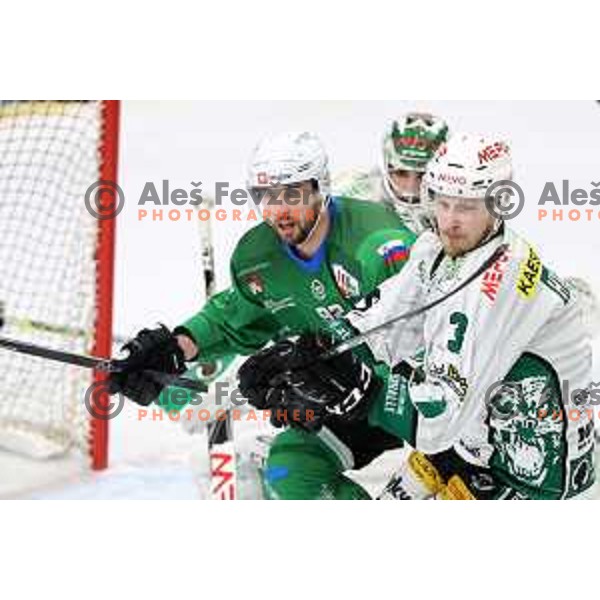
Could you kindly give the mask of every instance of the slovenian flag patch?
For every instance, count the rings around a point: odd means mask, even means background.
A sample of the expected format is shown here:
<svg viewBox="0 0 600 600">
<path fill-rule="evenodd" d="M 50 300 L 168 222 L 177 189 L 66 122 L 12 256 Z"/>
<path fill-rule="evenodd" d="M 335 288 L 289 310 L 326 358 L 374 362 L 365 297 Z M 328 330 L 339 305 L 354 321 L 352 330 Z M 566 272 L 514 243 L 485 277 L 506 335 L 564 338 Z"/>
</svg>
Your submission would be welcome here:
<svg viewBox="0 0 600 600">
<path fill-rule="evenodd" d="M 409 255 L 409 249 L 405 243 L 401 240 L 391 240 L 380 246 L 377 251 L 383 258 L 387 266 L 394 263 L 407 260 Z"/>
</svg>

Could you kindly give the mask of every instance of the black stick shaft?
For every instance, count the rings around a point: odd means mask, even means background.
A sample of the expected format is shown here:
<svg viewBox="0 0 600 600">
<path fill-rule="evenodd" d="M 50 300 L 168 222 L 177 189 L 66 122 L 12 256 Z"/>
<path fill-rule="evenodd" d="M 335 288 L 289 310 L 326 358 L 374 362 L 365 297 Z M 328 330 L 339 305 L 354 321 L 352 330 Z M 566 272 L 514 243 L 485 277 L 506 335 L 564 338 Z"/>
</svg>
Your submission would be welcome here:
<svg viewBox="0 0 600 600">
<path fill-rule="evenodd" d="M 19 353 L 85 368 L 108 372 L 114 372 L 114 366 L 110 359 L 95 357 L 41 346 L 32 343 L 0 336 L 0 347 Z M 186 378 L 151 370 L 145 370 L 147 374 L 163 385 L 174 385 L 199 392 L 207 392 L 207 387 L 204 383 Z"/>
</svg>

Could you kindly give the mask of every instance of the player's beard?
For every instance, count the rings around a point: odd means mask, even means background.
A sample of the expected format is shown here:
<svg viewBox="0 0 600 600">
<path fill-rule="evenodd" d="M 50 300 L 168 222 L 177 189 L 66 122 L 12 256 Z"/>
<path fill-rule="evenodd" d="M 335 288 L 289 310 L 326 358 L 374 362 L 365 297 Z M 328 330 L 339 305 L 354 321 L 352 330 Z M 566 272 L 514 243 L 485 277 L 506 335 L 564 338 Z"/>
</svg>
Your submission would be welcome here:
<svg viewBox="0 0 600 600">
<path fill-rule="evenodd" d="M 494 232 L 494 226 L 490 225 L 479 238 L 475 240 L 466 234 L 447 232 L 438 232 L 441 241 L 446 255 L 452 258 L 456 258 L 464 255 L 474 250 L 485 243 Z"/>
<path fill-rule="evenodd" d="M 466 237 L 446 234 L 441 234 L 440 236 L 444 249 L 445 254 L 453 259 L 468 252 L 473 243 L 470 243 Z"/>
<path fill-rule="evenodd" d="M 280 239 L 287 244 L 294 246 L 298 246 L 306 242 L 314 230 L 320 215 L 323 209 L 323 201 L 319 200 L 312 205 L 309 211 L 298 214 L 294 214 L 293 209 L 289 214 L 279 218 L 270 224 Z"/>
<path fill-rule="evenodd" d="M 299 220 L 291 216 L 288 218 L 283 218 L 272 224 L 272 226 L 280 239 L 284 242 L 290 245 L 298 245 L 306 240 L 312 229 L 312 224 L 305 221 Z"/>
</svg>

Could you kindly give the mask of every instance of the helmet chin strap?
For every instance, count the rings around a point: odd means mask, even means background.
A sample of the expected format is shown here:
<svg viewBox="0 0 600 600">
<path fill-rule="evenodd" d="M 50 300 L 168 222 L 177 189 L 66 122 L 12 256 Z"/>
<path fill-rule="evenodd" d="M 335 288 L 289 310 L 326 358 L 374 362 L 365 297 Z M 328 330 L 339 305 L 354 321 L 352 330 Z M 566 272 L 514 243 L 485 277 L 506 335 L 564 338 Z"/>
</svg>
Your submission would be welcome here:
<svg viewBox="0 0 600 600">
<path fill-rule="evenodd" d="M 316 231 L 318 225 L 323 217 L 329 206 L 330 202 L 330 196 L 327 196 L 321 204 L 321 209 L 320 207 L 319 213 L 312 226 L 306 234 L 304 238 L 301 242 L 294 244 L 296 247 L 304 244 L 309 241 Z"/>
</svg>

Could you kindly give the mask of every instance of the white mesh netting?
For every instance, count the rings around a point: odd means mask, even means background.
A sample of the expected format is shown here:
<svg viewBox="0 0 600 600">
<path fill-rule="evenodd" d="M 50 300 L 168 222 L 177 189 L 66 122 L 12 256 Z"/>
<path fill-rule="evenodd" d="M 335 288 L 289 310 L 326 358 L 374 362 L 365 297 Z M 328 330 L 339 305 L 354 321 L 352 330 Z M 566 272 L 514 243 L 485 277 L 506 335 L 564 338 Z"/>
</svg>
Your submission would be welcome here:
<svg viewBox="0 0 600 600">
<path fill-rule="evenodd" d="M 0 103 L 0 302 L 4 315 L 3 335 L 71 351 L 89 353 L 93 345 L 96 295 L 96 251 L 99 222 L 88 213 L 84 201 L 85 190 L 100 178 L 101 103 L 94 101 L 4 101 Z M 83 403 L 85 391 L 92 382 L 93 372 L 0 349 L 0 447 L 39 458 L 60 454 L 72 448 L 87 450 L 89 439 L 89 417 Z"/>
</svg>

